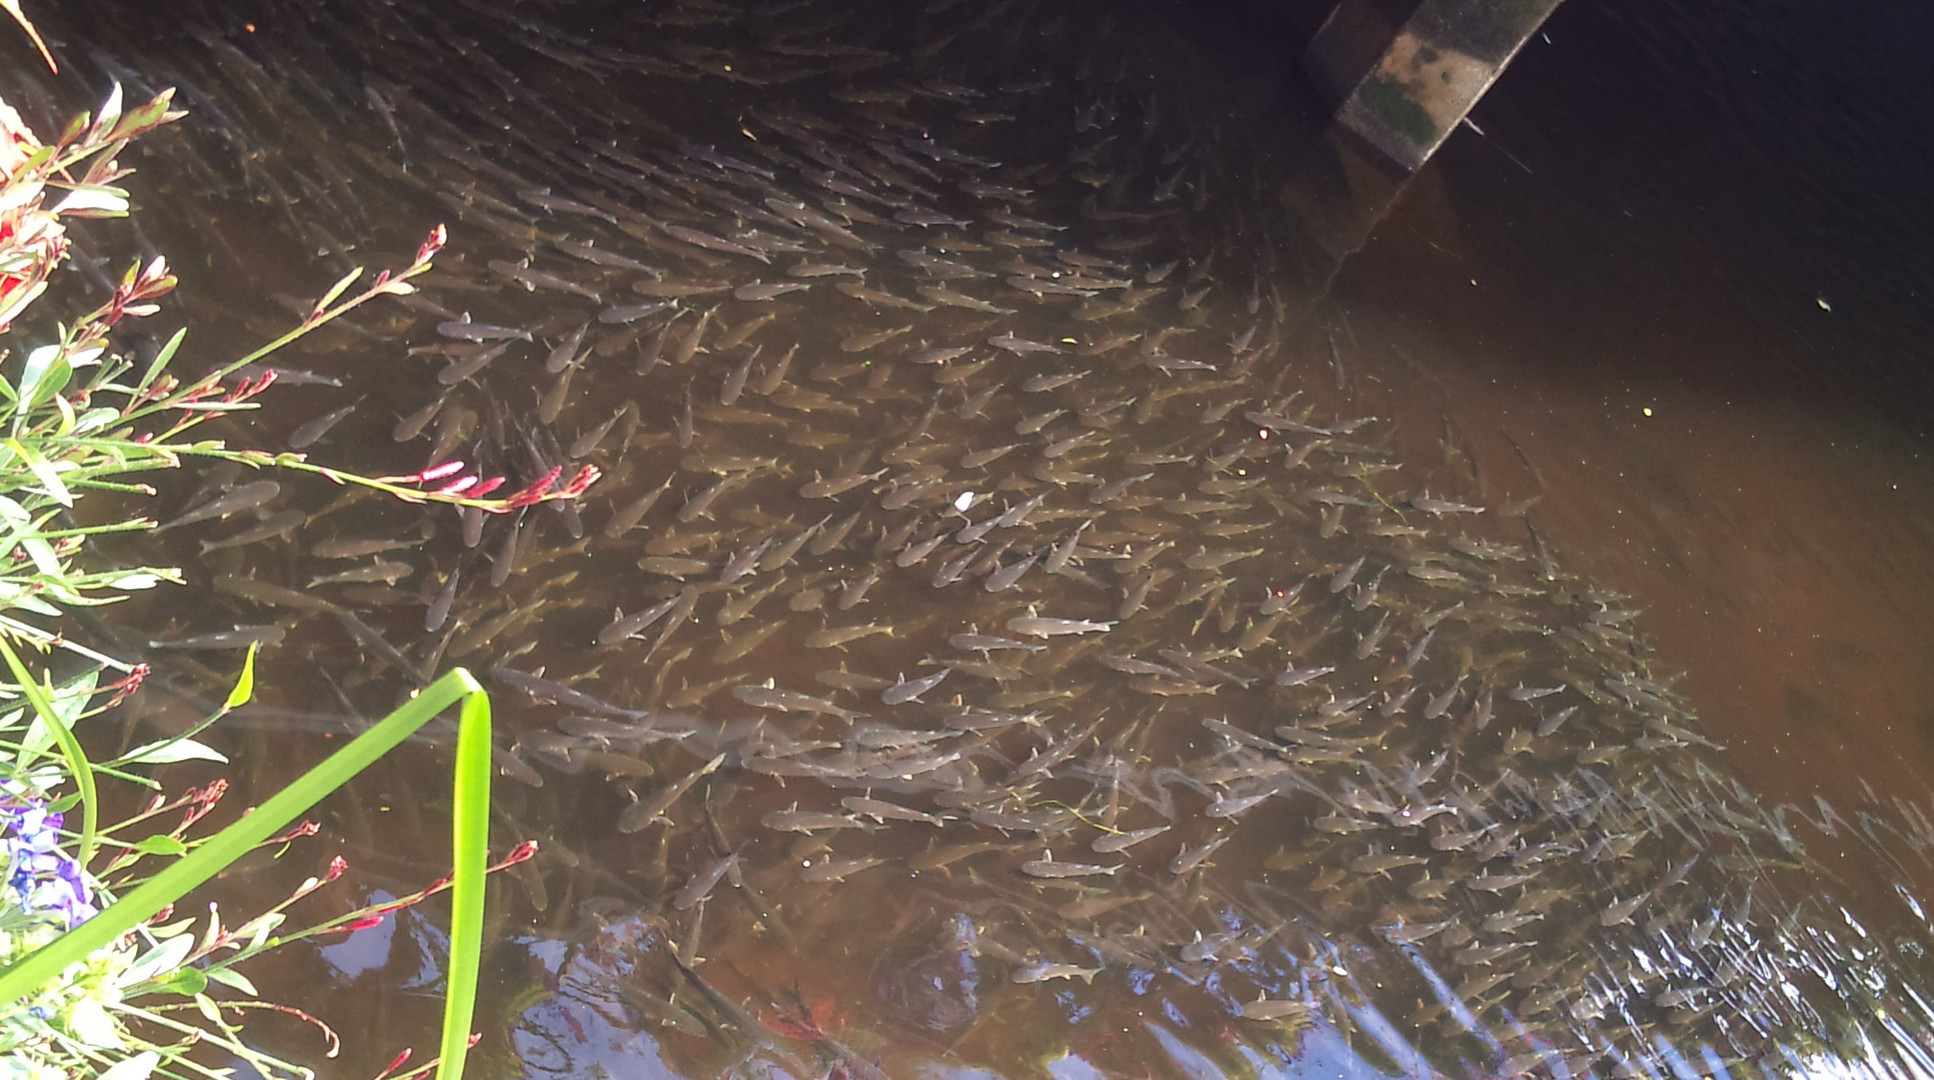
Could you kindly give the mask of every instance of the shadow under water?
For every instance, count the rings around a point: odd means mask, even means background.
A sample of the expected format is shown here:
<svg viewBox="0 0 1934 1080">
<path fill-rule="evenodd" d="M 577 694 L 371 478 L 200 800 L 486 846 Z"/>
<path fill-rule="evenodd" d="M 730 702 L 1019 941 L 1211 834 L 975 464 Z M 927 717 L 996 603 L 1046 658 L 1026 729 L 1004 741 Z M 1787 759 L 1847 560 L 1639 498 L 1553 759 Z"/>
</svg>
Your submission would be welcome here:
<svg viewBox="0 0 1934 1080">
<path fill-rule="evenodd" d="M 181 268 L 197 333 L 260 338 L 279 324 L 265 302 L 394 251 L 448 218 L 454 240 L 415 298 L 326 333 L 279 361 L 330 401 L 299 416 L 279 401 L 237 438 L 289 440 L 356 470 L 406 472 L 456 457 L 522 482 L 587 461 L 605 474 L 581 502 L 462 520 L 285 482 L 254 514 L 163 533 L 193 567 L 198 606 L 134 609 L 118 633 L 167 657 L 176 692 L 210 692 L 182 644 L 245 623 L 275 640 L 260 677 L 282 700 L 241 718 L 286 737 L 382 710 L 454 663 L 491 673 L 502 727 L 499 835 L 545 841 L 496 937 L 480 1069 L 491 1075 L 1151 1074 L 1746 1075 L 1924 1067 L 1920 944 L 1873 938 L 1838 905 L 1799 836 L 1733 776 L 1615 592 L 1566 574 L 1543 545 L 1529 509 L 1423 484 L 1321 324 L 1277 189 L 1312 137 L 1286 126 L 1274 74 L 1185 40 L 1185 13 L 1155 5 L 1014 3 L 526 6 L 348 2 L 127 8 L 88 24 L 76 4 L 48 20 L 66 66 L 146 92 L 175 85 L 192 118 L 143 147 L 140 224 Z M 401 812 L 363 837 L 371 851 L 435 847 L 435 796 L 411 790 L 411 764 L 387 780 Z M 418 988 L 405 979 L 336 1003 L 376 1018 Z M 240 478 L 219 473 L 172 497 L 184 509 Z M 17 74 L 8 99 L 60 110 Z"/>
</svg>

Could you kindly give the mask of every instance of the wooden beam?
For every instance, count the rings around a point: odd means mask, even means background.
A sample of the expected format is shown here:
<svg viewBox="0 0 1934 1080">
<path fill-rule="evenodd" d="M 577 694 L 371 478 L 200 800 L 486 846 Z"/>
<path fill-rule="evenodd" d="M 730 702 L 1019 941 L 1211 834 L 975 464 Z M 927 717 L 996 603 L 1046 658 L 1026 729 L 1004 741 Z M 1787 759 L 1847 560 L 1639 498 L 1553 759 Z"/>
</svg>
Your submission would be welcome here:
<svg viewBox="0 0 1934 1080">
<path fill-rule="evenodd" d="M 1305 53 L 1304 66 L 1322 93 L 1336 106 L 1338 123 L 1406 172 L 1416 170 L 1435 152 L 1561 0 L 1343 0 L 1319 29 Z"/>
</svg>

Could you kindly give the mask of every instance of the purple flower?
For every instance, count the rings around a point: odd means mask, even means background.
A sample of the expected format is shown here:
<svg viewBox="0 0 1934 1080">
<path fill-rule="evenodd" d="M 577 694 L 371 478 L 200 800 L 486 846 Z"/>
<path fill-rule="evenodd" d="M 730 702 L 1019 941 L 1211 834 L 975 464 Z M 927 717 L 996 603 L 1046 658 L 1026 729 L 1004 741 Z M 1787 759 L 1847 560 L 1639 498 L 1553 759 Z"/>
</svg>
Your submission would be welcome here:
<svg viewBox="0 0 1934 1080">
<path fill-rule="evenodd" d="M 29 914 L 58 919 L 65 929 L 71 929 L 98 913 L 78 863 L 59 848 L 59 831 L 64 817 L 58 812 L 48 812 L 43 804 L 30 800 L 25 806 L 0 807 L 0 855 L 5 857 L 9 867 L 4 888 L 0 893 Z"/>
</svg>

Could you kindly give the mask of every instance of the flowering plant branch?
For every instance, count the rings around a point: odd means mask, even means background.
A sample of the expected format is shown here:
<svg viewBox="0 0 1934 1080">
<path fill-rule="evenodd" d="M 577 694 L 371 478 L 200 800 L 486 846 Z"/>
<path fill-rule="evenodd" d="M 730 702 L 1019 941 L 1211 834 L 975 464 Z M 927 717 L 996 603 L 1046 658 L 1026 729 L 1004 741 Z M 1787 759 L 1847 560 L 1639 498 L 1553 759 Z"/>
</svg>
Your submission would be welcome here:
<svg viewBox="0 0 1934 1080">
<path fill-rule="evenodd" d="M 278 349 L 379 297 L 407 295 L 448 240 L 438 225 L 403 270 L 346 274 L 325 291 L 297 326 L 261 348 L 191 380 L 168 372 L 185 338 L 178 330 L 152 359 L 138 364 L 116 345 L 125 320 L 151 317 L 177 282 L 162 257 L 129 267 L 105 300 L 27 351 L 0 386 L 0 676 L 0 913 L 0 1080 L 53 1074 L 139 1080 L 150 1074 L 225 1076 L 185 1055 L 193 1045 L 215 1045 L 267 1076 L 305 1076 L 308 1071 L 254 1050 L 241 1038 L 241 1017 L 268 1008 L 316 1023 L 334 1045 L 334 1033 L 302 1010 L 263 1002 L 235 965 L 278 945 L 329 932 L 354 932 L 448 887 L 454 891 L 444 1036 L 434 1068 L 454 1078 L 464 1063 L 477 977 L 491 769 L 488 700 L 467 672 L 452 672 L 293 784 L 211 838 L 193 834 L 226 791 L 220 782 L 171 800 L 159 794 L 127 820 L 102 826 L 95 784 L 105 778 L 157 788 L 142 769 L 183 759 L 227 760 L 194 738 L 252 694 L 253 651 L 227 704 L 194 730 L 92 762 L 72 729 L 132 694 L 148 671 L 71 642 L 58 629 L 67 611 L 182 579 L 172 567 L 94 568 L 77 565 L 87 537 L 156 527 L 147 517 L 92 526 L 70 524 L 76 500 L 89 492 L 154 493 L 128 477 L 203 457 L 315 475 L 407 500 L 501 513 L 549 500 L 574 498 L 598 478 L 588 467 L 566 481 L 560 469 L 505 495 L 506 480 L 449 460 L 409 475 L 366 477 L 288 454 L 231 448 L 194 430 L 215 415 L 255 408 L 275 376 L 245 371 Z M 193 919 L 166 922 L 178 899 L 245 853 L 315 833 L 298 815 L 447 707 L 460 701 L 454 875 L 418 892 L 278 937 L 289 907 L 342 874 L 340 862 L 267 911 L 228 929 L 213 908 L 199 936 Z M 47 288 L 51 272 L 68 253 L 65 219 L 124 215 L 128 205 L 117 156 L 128 140 L 176 118 L 169 92 L 129 110 L 117 87 L 96 115 L 79 117 L 52 145 L 42 145 L 0 101 L 0 335 L 9 332 Z M 66 651 L 85 668 L 56 685 L 22 645 Z M 141 836 L 159 816 L 175 814 L 174 825 Z M 530 857 L 521 847 L 495 868 Z"/>
</svg>

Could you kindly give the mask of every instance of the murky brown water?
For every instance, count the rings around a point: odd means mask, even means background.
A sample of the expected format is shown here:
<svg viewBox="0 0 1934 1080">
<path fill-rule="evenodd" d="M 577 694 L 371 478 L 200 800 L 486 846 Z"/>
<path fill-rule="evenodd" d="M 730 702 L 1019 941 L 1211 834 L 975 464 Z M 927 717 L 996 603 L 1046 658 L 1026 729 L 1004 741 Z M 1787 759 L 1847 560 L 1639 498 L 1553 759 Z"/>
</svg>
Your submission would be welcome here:
<svg viewBox="0 0 1934 1080">
<path fill-rule="evenodd" d="M 1311 145 L 1276 68 L 1170 10 L 937 4 L 921 16 L 823 6 L 515 12 L 402 8 L 193 13 L 194 32 L 67 34 L 70 67 L 179 84 L 201 127 L 157 143 L 140 179 L 186 205 L 143 220 L 184 272 L 183 308 L 216 356 L 279 327 L 266 295 L 312 295 L 347 262 L 402 261 L 428 221 L 449 219 L 456 238 L 420 308 L 363 316 L 284 361 L 347 385 L 291 388 L 234 436 L 274 444 L 326 411 L 362 402 L 315 450 L 365 472 L 407 471 L 454 452 L 519 477 L 568 456 L 605 467 L 577 522 L 545 510 L 482 530 L 292 482 L 274 505 L 310 515 L 290 539 L 192 552 L 246 522 L 173 533 L 198 601 L 120 613 L 131 641 L 272 621 L 289 632 L 263 665 L 269 700 L 234 737 L 265 788 L 327 746 L 312 733 L 394 704 L 415 665 L 544 674 L 501 679 L 500 845 L 535 835 L 546 854 L 499 884 L 480 1069 L 493 1075 L 1010 1074 L 1425 1073 L 1801 1072 L 1868 1039 L 1898 1063 L 1922 1033 L 1927 766 L 1928 472 L 1920 447 L 1861 395 L 1757 376 L 1757 356 L 1804 370 L 1794 338 L 1687 267 L 1626 258 L 1612 274 L 1556 269 L 1545 251 L 1659 252 L 1668 238 L 1618 231 L 1485 141 L 1455 139 L 1321 295 L 1276 201 Z M 291 960 L 257 981 L 342 1027 L 361 1073 L 433 1031 L 435 908 Z M 396 895 L 437 873 L 443 805 L 428 744 L 331 803 L 325 818 L 366 888 Z M 530 335 L 458 377 L 492 343 L 450 324 L 460 313 Z M 321 860 L 238 873 L 235 888 L 271 896 Z M 346 537 L 398 537 L 396 552 L 336 561 L 316 547 Z M 231 657 L 170 667 L 174 688 L 207 692 Z M 423 611 L 455 568 L 462 575 L 451 619 L 426 631 Z M 375 558 L 398 563 L 396 583 L 321 580 Z M 298 610 L 247 582 L 302 587 L 334 608 Z M 690 281 L 712 287 L 663 310 L 624 310 Z M 399 419 L 442 397 L 420 437 L 392 439 Z M 607 527 L 663 485 L 637 529 Z M 147 721 L 181 709 L 157 689 Z"/>
</svg>

